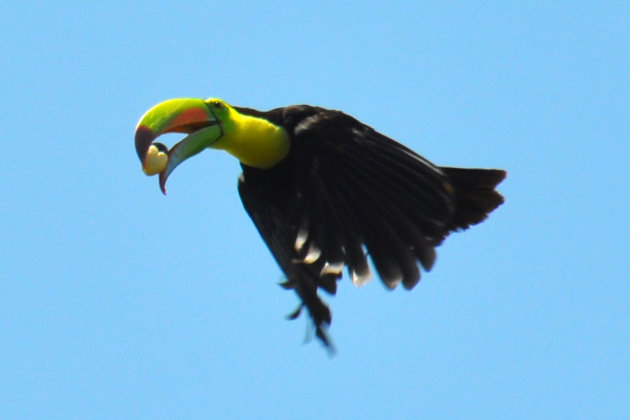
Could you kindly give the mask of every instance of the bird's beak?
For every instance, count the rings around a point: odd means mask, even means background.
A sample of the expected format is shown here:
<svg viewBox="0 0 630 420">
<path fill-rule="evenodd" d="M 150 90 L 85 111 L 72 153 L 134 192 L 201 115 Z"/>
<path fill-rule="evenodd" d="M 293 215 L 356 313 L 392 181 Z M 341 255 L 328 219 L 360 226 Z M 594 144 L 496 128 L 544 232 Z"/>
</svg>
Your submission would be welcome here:
<svg viewBox="0 0 630 420">
<path fill-rule="evenodd" d="M 220 122 L 202 99 L 172 99 L 158 104 L 146 112 L 141 118 L 137 125 L 135 133 L 135 142 L 136 150 L 142 164 L 143 171 L 148 175 L 159 174 L 160 188 L 165 194 L 165 184 L 169 175 L 179 164 L 210 146 L 223 136 L 223 130 Z M 162 144 L 153 141 L 161 134 L 176 132 L 189 134 L 182 140 L 173 146 L 170 150 Z"/>
</svg>

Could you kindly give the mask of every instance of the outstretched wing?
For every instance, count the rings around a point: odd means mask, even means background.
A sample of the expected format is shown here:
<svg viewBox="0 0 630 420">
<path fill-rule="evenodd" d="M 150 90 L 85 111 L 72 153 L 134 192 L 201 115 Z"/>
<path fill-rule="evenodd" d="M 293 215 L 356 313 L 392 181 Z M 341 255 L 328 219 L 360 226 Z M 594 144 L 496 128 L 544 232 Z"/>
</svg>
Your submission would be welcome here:
<svg viewBox="0 0 630 420">
<path fill-rule="evenodd" d="M 316 293 L 319 287 L 334 295 L 337 281 L 346 265 L 354 283 L 360 285 L 369 279 L 371 271 L 365 255 L 369 255 L 380 277 L 388 288 L 393 288 L 401 282 L 405 288 L 413 288 L 420 278 L 418 262 L 429 271 L 435 260 L 435 248 L 449 232 L 449 222 L 455 210 L 455 195 L 453 187 L 442 170 L 407 148 L 343 113 L 310 107 L 288 107 L 283 110 L 282 123 L 290 132 L 292 143 L 290 155 L 272 170 L 260 170 L 245 166 L 239 185 L 239 192 L 246 209 L 288 279 L 285 285 L 297 292 L 313 319 L 318 337 L 328 344 L 324 329 L 331 321 L 330 311 Z"/>
<path fill-rule="evenodd" d="M 302 301 L 302 305 L 290 316 L 293 320 L 299 315 L 303 305 L 307 307 L 316 328 L 316 334 L 326 345 L 330 346 L 325 330 L 331 321 L 331 314 L 329 309 L 318 296 L 317 290 L 320 286 L 332 294 L 336 289 L 336 279 L 340 277 L 341 270 L 325 272 L 324 268 L 326 263 L 321 259 L 315 244 L 302 247 L 295 246 L 300 243 L 298 237 L 300 216 L 297 212 L 300 205 L 300 200 L 292 200 L 282 195 L 274 185 L 249 181 L 242 175 L 239 181 L 239 191 L 244 207 L 252 219 L 260 234 L 288 279 L 281 285 L 288 289 L 294 289 Z"/>
</svg>

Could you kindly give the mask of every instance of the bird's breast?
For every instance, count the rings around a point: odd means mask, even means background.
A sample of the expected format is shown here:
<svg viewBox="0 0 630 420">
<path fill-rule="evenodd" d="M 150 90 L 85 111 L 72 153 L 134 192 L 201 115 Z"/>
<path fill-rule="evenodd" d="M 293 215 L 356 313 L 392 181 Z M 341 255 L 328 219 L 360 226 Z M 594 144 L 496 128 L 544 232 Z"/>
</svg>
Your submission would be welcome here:
<svg viewBox="0 0 630 420">
<path fill-rule="evenodd" d="M 225 150 L 237 158 L 242 164 L 261 169 L 268 169 L 273 167 L 281 161 L 288 155 L 290 148 L 290 139 L 285 129 L 264 119 L 239 114 L 233 121 L 233 128 L 226 131 L 225 135 L 211 147 Z"/>
</svg>

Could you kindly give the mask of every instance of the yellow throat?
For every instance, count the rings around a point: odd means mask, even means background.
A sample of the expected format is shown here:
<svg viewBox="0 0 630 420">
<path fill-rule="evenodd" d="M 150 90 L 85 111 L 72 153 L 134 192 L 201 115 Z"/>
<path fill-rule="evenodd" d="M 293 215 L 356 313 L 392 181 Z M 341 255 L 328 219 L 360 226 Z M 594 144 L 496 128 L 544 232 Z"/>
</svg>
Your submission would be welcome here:
<svg viewBox="0 0 630 420">
<path fill-rule="evenodd" d="M 285 130 L 281 127 L 277 126 L 262 118 L 244 115 L 230 107 L 228 120 L 223 122 L 223 136 L 210 147 L 224 150 L 236 157 L 243 164 L 261 169 L 268 169 L 274 166 L 286 157 L 290 148 L 290 140 Z"/>
</svg>

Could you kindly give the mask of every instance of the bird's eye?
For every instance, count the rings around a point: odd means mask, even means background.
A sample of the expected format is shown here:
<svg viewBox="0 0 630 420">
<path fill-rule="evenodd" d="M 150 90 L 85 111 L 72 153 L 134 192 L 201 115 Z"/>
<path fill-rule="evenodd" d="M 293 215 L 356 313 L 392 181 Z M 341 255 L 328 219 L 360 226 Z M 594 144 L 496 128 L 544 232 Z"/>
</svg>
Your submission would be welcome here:
<svg viewBox="0 0 630 420">
<path fill-rule="evenodd" d="M 223 104 L 222 103 L 218 101 L 214 101 L 213 104 L 214 107 L 219 110 L 223 108 Z"/>
</svg>

